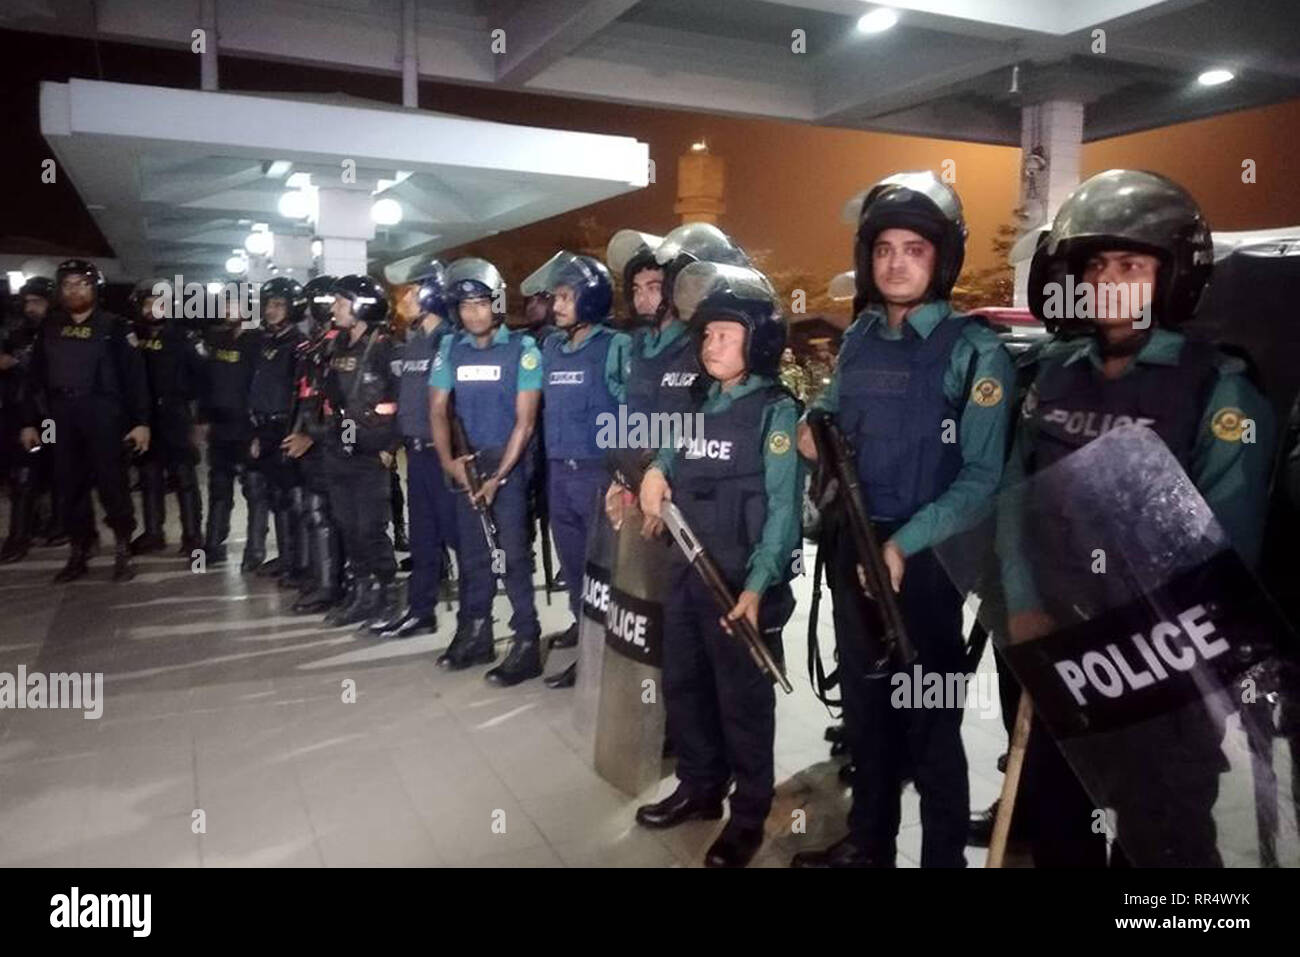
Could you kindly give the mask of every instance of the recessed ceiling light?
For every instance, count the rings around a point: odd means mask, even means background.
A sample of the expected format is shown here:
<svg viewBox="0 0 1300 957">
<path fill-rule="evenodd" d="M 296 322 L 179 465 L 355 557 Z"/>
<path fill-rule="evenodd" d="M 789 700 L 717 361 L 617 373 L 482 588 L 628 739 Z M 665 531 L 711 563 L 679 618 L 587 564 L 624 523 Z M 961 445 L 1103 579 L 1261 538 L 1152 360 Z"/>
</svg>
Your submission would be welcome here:
<svg viewBox="0 0 1300 957">
<path fill-rule="evenodd" d="M 865 14 L 858 19 L 857 24 L 858 31 L 867 34 L 874 34 L 883 32 L 893 27 L 898 22 L 898 15 L 895 10 L 885 7 L 879 7 Z"/>
<path fill-rule="evenodd" d="M 1208 70 L 1200 74 L 1198 78 L 1198 83 L 1204 86 L 1213 86 L 1222 84 L 1231 81 L 1236 75 L 1230 70 L 1220 68 Z"/>
</svg>

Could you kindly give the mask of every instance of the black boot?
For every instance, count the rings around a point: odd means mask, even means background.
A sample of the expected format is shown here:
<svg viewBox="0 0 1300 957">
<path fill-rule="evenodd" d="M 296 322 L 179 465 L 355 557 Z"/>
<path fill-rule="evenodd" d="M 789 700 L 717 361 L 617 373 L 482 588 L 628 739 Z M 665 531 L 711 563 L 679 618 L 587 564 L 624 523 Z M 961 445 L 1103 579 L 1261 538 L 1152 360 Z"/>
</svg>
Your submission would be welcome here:
<svg viewBox="0 0 1300 957">
<path fill-rule="evenodd" d="M 292 538 L 290 549 L 292 556 L 292 561 L 288 569 L 282 568 L 278 581 L 281 586 L 287 588 L 300 589 L 311 580 L 310 533 L 304 490 L 301 486 L 294 486 L 289 493 L 288 518 L 287 532 Z"/>
<path fill-rule="evenodd" d="M 87 574 L 89 553 L 88 543 L 78 542 L 72 545 L 70 554 L 66 564 L 52 579 L 55 584 L 67 583 L 80 578 Z"/>
<path fill-rule="evenodd" d="M 48 519 L 45 523 L 42 532 L 43 544 L 48 547 L 55 547 L 70 543 L 70 538 L 65 527 L 64 510 L 61 493 L 55 489 L 49 491 L 50 511 Z M 38 486 L 37 497 L 41 498 Z"/>
<path fill-rule="evenodd" d="M 370 606 L 362 623 L 362 629 L 368 633 L 374 633 L 377 627 L 381 628 L 385 625 L 394 617 L 396 601 L 399 594 L 400 588 L 395 582 L 376 579 L 372 589 Z"/>
<path fill-rule="evenodd" d="M 260 471 L 251 470 L 246 473 L 244 491 L 247 509 L 247 526 L 246 543 L 241 563 L 241 572 L 250 573 L 257 569 L 266 559 L 266 540 L 269 528 L 269 519 L 270 513 L 267 480 Z"/>
<path fill-rule="evenodd" d="M 484 678 L 491 684 L 502 687 L 508 687 L 542 675 L 542 665 L 540 651 L 540 639 L 536 636 L 517 637 L 513 639 L 506 657 L 502 664 L 488 671 Z"/>
<path fill-rule="evenodd" d="M 797 852 L 790 863 L 792 868 L 895 868 L 895 854 L 874 853 L 855 843 L 852 836 L 848 836 L 822 850 Z"/>
<path fill-rule="evenodd" d="M 177 554 L 190 559 L 194 551 L 203 547 L 201 511 L 202 507 L 198 488 L 195 480 L 191 474 L 187 482 L 183 475 L 177 494 L 182 534 L 181 543 Z"/>
<path fill-rule="evenodd" d="M 128 533 L 117 533 L 115 543 L 114 564 L 112 580 L 118 583 L 130 581 L 136 576 L 130 562 L 131 554 L 131 542 Z"/>
<path fill-rule="evenodd" d="M 763 842 L 764 834 L 762 826 L 748 826 L 739 824 L 733 819 L 725 826 L 723 831 L 707 851 L 704 866 L 712 868 L 743 868 L 747 866 Z"/>
<path fill-rule="evenodd" d="M 544 678 L 544 682 L 548 688 L 556 689 L 571 688 L 576 684 L 576 674 L 577 662 L 575 661 L 562 671 Z"/>
<path fill-rule="evenodd" d="M 321 513 L 310 516 L 309 552 L 311 564 L 310 587 L 292 607 L 295 613 L 314 614 L 328 610 L 341 600 L 342 592 L 339 582 L 339 553 L 333 530 Z"/>
<path fill-rule="evenodd" d="M 400 639 L 422 634 L 431 634 L 437 630 L 437 620 L 434 614 L 419 615 L 408 609 L 400 614 L 385 621 L 372 625 L 371 632 L 385 639 Z"/>
<path fill-rule="evenodd" d="M 358 577 L 352 584 L 346 599 L 333 608 L 325 617 L 324 624 L 328 627 L 336 627 L 359 623 L 365 619 L 372 582 L 369 577 Z"/>
<path fill-rule="evenodd" d="M 638 807 L 635 817 L 638 824 L 653 829 L 665 829 L 674 827 L 688 820 L 716 820 L 722 817 L 722 796 L 696 796 L 689 793 L 680 783 L 673 793 L 662 801 Z"/>
<path fill-rule="evenodd" d="M 228 501 L 211 501 L 207 521 L 206 543 L 204 547 L 206 563 L 210 565 L 224 563 L 227 559 L 227 551 L 225 543 L 229 533 L 230 520 L 233 502 Z"/>
<path fill-rule="evenodd" d="M 551 649 L 576 647 L 578 643 L 578 623 L 576 620 L 564 631 L 547 636 L 545 640 Z"/>
<path fill-rule="evenodd" d="M 448 670 L 460 670 L 479 664 L 486 664 L 495 661 L 495 649 L 492 634 L 492 622 L 490 618 L 472 620 L 467 623 L 459 625 L 450 645 L 436 660 L 437 665 Z"/>
<path fill-rule="evenodd" d="M 166 547 L 163 530 L 165 506 L 163 472 L 160 464 L 147 463 L 141 470 L 141 493 L 143 532 L 130 543 L 130 554 L 143 554 L 161 551 Z"/>
<path fill-rule="evenodd" d="M 9 533 L 0 549 L 0 565 L 20 561 L 26 556 L 31 544 L 35 514 L 35 494 L 31 483 L 20 479 L 15 482 L 12 495 Z"/>
</svg>

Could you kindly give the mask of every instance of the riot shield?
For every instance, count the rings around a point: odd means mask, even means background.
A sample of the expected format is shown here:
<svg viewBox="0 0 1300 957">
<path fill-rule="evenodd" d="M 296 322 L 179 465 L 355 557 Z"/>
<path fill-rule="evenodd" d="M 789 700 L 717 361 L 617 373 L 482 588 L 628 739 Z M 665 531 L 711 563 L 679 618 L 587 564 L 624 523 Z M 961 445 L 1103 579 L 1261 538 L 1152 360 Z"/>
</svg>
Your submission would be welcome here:
<svg viewBox="0 0 1300 957">
<path fill-rule="evenodd" d="M 590 526 L 583 577 L 581 612 L 578 624 L 579 646 L 573 715 L 574 726 L 584 741 L 584 754 L 594 755 L 605 649 L 605 617 L 609 594 L 610 572 L 614 557 L 615 533 L 605 515 L 603 492 L 592 505 L 594 519 Z"/>
<path fill-rule="evenodd" d="M 978 600 L 978 614 L 1095 806 L 1094 824 L 1108 832 L 1134 866 L 1300 866 L 1297 825 L 1298 692 L 1295 636 L 1234 549 L 1210 508 L 1162 441 L 1143 426 L 1115 428 L 1024 483 L 1000 493 L 977 525 L 935 547 L 956 587 Z"/>
<path fill-rule="evenodd" d="M 638 510 L 631 509 L 616 536 L 603 639 L 606 646 L 601 673 L 595 748 L 595 769 L 602 777 L 629 795 L 638 795 L 660 781 L 666 716 L 662 687 L 663 590 L 666 586 L 672 545 L 663 537 L 649 541 L 641 536 L 642 516 Z"/>
</svg>

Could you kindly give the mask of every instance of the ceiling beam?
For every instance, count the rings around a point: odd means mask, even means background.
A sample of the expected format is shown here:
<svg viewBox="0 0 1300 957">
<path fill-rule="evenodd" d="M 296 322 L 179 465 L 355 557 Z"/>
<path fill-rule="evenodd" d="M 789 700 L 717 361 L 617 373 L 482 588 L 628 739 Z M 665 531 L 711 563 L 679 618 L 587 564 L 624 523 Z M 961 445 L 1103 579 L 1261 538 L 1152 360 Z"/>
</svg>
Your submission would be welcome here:
<svg viewBox="0 0 1300 957">
<path fill-rule="evenodd" d="M 636 5 L 637 0 L 532 0 L 521 5 L 512 18 L 504 25 L 506 52 L 497 58 L 496 79 L 498 83 L 516 85 L 523 84 L 576 49 Z"/>
</svg>

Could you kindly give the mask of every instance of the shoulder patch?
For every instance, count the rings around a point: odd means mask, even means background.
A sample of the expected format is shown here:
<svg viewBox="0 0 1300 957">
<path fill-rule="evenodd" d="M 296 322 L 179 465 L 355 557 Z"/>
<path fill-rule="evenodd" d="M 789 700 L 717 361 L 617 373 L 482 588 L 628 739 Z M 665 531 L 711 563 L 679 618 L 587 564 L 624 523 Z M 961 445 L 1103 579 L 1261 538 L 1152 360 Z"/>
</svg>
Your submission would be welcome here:
<svg viewBox="0 0 1300 957">
<path fill-rule="evenodd" d="M 1211 430 L 1216 438 L 1228 442 L 1236 442 L 1240 441 L 1245 430 L 1248 419 L 1240 408 L 1233 407 L 1225 407 L 1218 410 L 1211 419 Z"/>
<path fill-rule="evenodd" d="M 538 359 L 535 351 L 525 351 L 520 360 L 520 364 L 522 368 L 528 371 L 532 371 L 538 367 Z"/>
<path fill-rule="evenodd" d="M 790 437 L 785 431 L 777 431 L 771 433 L 768 443 L 768 447 L 771 452 L 776 455 L 782 455 L 788 452 L 791 446 Z"/>
<path fill-rule="evenodd" d="M 973 386 L 970 398 L 978 405 L 982 407 L 994 407 L 1002 400 L 1004 392 L 1002 384 L 994 377 L 985 376 L 976 381 Z"/>
</svg>

